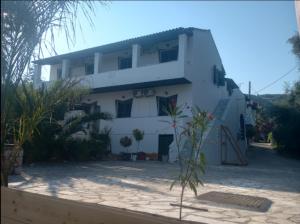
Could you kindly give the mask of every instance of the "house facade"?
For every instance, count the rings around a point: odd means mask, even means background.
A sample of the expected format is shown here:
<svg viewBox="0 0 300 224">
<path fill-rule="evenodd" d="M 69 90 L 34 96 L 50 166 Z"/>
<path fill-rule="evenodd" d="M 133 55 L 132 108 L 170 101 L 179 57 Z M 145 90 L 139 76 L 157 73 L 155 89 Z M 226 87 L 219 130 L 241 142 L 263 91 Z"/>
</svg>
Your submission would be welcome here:
<svg viewBox="0 0 300 224">
<path fill-rule="evenodd" d="M 112 113 L 114 119 L 110 121 L 103 121 L 96 123 L 97 132 L 106 127 L 111 129 L 112 153 L 119 153 L 126 150 L 120 145 L 120 139 L 125 136 L 132 137 L 132 130 L 137 128 L 144 131 L 144 138 L 140 145 L 140 150 L 147 153 L 157 153 L 160 160 L 164 155 L 169 155 L 169 147 L 173 140 L 173 130 L 168 124 L 161 121 L 169 119 L 164 109 L 169 105 L 176 105 L 181 107 L 185 115 L 191 117 L 191 108 L 196 105 L 203 110 L 216 114 L 216 118 L 229 122 L 230 129 L 235 137 L 242 128 L 240 118 L 245 113 L 244 96 L 232 80 L 225 78 L 225 73 L 220 56 L 210 31 L 196 28 L 178 28 L 110 44 L 34 61 L 35 65 L 34 85 L 37 87 L 41 85 L 41 66 L 50 64 L 50 82 L 60 79 L 73 78 L 81 78 L 81 83 L 92 89 L 92 93 L 83 100 L 84 103 L 91 104 L 93 110 Z M 212 134 L 219 124 L 207 133 L 207 139 L 213 142 L 214 147 L 206 152 L 211 163 L 221 163 L 221 148 L 224 143 L 220 143 L 220 133 Z M 129 149 L 130 152 L 136 152 L 137 144 L 133 142 Z M 235 111 L 224 117 L 224 113 L 230 106 Z M 245 140 L 239 143 L 244 154 L 245 148 Z"/>
</svg>

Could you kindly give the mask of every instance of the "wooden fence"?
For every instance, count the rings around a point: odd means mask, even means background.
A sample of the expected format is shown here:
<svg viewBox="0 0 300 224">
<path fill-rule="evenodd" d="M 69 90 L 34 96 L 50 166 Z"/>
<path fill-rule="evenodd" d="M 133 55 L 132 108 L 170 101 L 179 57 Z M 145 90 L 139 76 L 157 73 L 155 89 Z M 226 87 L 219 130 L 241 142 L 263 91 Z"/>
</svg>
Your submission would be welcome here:
<svg viewBox="0 0 300 224">
<path fill-rule="evenodd" d="M 176 219 L 147 213 L 131 211 L 130 210 L 101 205 L 91 203 L 87 203 L 58 198 L 49 196 L 36 194 L 13 189 L 1 187 L 1 223 L 4 224 L 161 224 L 165 223 L 176 224 L 180 223 L 185 224 L 191 223 L 195 224 L 199 222 L 184 221 L 180 221 Z"/>
</svg>

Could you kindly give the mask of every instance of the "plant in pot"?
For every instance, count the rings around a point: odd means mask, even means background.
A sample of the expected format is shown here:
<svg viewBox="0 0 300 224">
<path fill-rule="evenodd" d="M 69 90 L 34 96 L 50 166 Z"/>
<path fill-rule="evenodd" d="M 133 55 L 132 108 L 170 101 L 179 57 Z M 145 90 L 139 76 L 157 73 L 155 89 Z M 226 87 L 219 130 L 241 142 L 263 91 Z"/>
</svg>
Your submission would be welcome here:
<svg viewBox="0 0 300 224">
<path fill-rule="evenodd" d="M 144 137 L 144 131 L 142 131 L 138 129 L 134 129 L 132 132 L 133 136 L 137 143 L 137 152 L 135 153 L 133 153 L 133 160 L 137 160 L 136 159 L 139 153 L 140 147 L 140 141 L 142 141 Z"/>
<path fill-rule="evenodd" d="M 130 137 L 126 136 L 122 137 L 120 140 L 120 144 L 126 149 L 126 153 L 122 153 L 122 158 L 125 160 L 130 160 L 131 156 L 131 155 L 128 151 L 128 147 L 132 145 L 132 139 Z"/>
</svg>

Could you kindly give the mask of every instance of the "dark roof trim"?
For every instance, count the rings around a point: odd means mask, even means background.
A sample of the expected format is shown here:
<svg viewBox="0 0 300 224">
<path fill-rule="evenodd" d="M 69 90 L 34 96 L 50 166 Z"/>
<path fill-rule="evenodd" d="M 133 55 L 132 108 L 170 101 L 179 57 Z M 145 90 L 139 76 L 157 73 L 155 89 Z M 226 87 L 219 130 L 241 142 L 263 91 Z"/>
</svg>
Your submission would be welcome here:
<svg viewBox="0 0 300 224">
<path fill-rule="evenodd" d="M 75 58 L 88 56 L 96 52 L 100 52 L 105 53 L 117 51 L 127 49 L 133 44 L 138 44 L 145 45 L 157 42 L 158 41 L 166 41 L 176 37 L 181 34 L 192 35 L 194 29 L 201 30 L 193 27 L 185 28 L 179 27 L 181 28 L 177 28 L 161 32 L 156 33 L 135 38 L 133 38 L 117 42 L 96 47 L 86 49 L 78 51 L 51 57 L 34 61 L 32 63 L 43 65 L 60 63 L 61 60 L 66 58 L 70 59 Z M 207 31 L 206 29 L 202 31 Z"/>
<path fill-rule="evenodd" d="M 148 82 L 138 83 L 122 85 L 114 86 L 99 88 L 92 89 L 91 93 L 101 93 L 108 92 L 121 91 L 137 89 L 147 88 L 163 86 L 167 86 L 181 84 L 187 84 L 191 83 L 190 81 L 184 78 L 178 78 L 174 79 L 171 79 L 163 80 Z"/>
</svg>

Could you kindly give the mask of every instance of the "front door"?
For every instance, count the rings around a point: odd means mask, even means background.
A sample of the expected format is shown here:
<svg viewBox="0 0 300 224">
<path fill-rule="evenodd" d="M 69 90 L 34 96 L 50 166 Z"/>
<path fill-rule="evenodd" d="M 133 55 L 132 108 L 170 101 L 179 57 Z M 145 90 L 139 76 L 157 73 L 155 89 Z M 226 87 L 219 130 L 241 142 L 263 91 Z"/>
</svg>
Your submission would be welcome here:
<svg viewBox="0 0 300 224">
<path fill-rule="evenodd" d="M 173 141 L 173 135 L 159 135 L 159 143 L 158 156 L 158 160 L 162 161 L 163 156 L 169 156 L 169 146 Z"/>
</svg>

